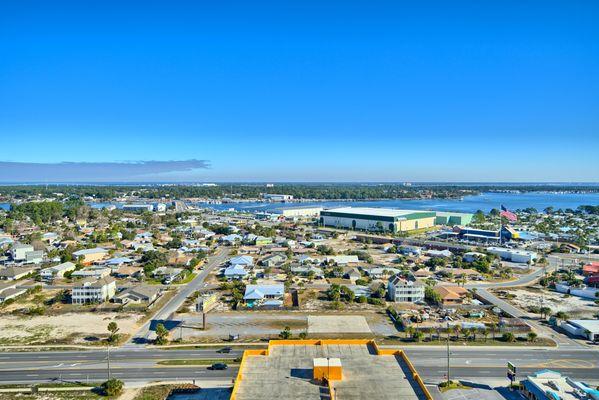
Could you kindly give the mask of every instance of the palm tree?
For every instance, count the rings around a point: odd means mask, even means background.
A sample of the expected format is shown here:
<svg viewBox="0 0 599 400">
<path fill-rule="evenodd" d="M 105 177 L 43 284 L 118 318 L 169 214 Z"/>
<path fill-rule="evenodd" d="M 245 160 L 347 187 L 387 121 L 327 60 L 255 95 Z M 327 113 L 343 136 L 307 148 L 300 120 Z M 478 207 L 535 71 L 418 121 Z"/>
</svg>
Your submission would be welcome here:
<svg viewBox="0 0 599 400">
<path fill-rule="evenodd" d="M 487 340 L 487 338 L 489 334 L 489 329 L 487 328 L 485 328 L 481 330 L 481 334 L 483 335 L 485 343 Z"/>
<path fill-rule="evenodd" d="M 454 325 L 452 329 L 456 337 L 456 340 L 459 340 L 459 335 L 461 331 L 461 327 L 457 324 L 455 325 Z"/>
<path fill-rule="evenodd" d="M 527 335 L 528 341 L 531 342 L 535 342 L 537 338 L 538 335 L 534 332 L 529 332 Z"/>
<path fill-rule="evenodd" d="M 548 306 L 544 306 L 540 308 L 540 310 L 541 318 L 544 319 L 552 312 L 551 308 L 547 307 Z"/>
<path fill-rule="evenodd" d="M 495 335 L 497 329 L 497 325 L 494 323 L 492 324 L 490 324 L 490 328 L 492 335 L 492 339 L 494 342 L 496 338 Z"/>
</svg>

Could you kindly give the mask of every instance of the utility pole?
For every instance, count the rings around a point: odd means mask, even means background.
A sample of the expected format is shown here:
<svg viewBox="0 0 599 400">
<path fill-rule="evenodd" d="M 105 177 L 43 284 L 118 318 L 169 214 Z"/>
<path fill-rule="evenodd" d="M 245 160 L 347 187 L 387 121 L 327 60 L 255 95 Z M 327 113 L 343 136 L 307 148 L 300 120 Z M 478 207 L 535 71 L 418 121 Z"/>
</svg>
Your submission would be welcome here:
<svg viewBox="0 0 599 400">
<path fill-rule="evenodd" d="M 450 332 L 449 323 L 447 323 L 447 383 L 449 387 L 450 381 L 451 383 L 450 376 Z"/>
<path fill-rule="evenodd" d="M 107 370 L 108 380 L 112 379 L 111 378 L 110 360 L 110 346 L 107 346 Z"/>
</svg>

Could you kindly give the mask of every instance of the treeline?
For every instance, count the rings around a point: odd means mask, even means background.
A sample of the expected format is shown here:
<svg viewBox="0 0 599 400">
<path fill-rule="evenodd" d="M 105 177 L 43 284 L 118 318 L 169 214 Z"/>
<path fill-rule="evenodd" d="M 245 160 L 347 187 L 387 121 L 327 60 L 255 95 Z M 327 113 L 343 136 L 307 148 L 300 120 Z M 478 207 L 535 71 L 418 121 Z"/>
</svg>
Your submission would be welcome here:
<svg viewBox="0 0 599 400">
<path fill-rule="evenodd" d="M 46 198 L 60 198 L 60 196 L 74 196 L 79 198 L 92 197 L 98 201 L 109 200 L 123 196 L 136 196 L 147 199 L 222 198 L 245 199 L 259 198 L 266 194 L 283 194 L 290 195 L 297 199 L 352 200 L 385 199 L 413 199 L 426 197 L 445 198 L 457 198 L 467 195 L 477 194 L 478 191 L 467 188 L 449 187 L 428 187 L 424 186 L 412 187 L 396 184 L 278 184 L 274 187 L 267 187 L 263 184 L 228 184 L 230 185 L 208 186 L 178 185 L 162 186 L 83 186 L 78 185 L 68 186 L 8 186 L 0 187 L 0 193 L 3 197 L 17 200 L 30 198 L 34 196 Z"/>
<path fill-rule="evenodd" d="M 24 216 L 28 217 L 37 224 L 48 223 L 64 217 L 75 218 L 80 207 L 84 206 L 83 202 L 79 200 L 70 200 L 64 202 L 52 201 L 30 202 L 19 204 L 12 204 L 9 213 L 9 218 L 16 220 L 21 220 Z"/>
<path fill-rule="evenodd" d="M 147 199 L 222 198 L 247 199 L 258 198 L 267 193 L 292 195 L 297 199 L 348 200 L 393 199 L 413 199 L 430 197 L 439 198 L 456 198 L 491 191 L 545 192 L 549 191 L 572 192 L 599 192 L 599 186 L 516 185 L 512 186 L 468 184 L 415 184 L 409 187 L 403 184 L 347 183 L 289 183 L 277 184 L 273 187 L 268 187 L 264 184 L 242 184 L 238 183 L 213 186 L 175 185 L 123 185 L 119 186 L 83 185 L 60 185 L 44 186 L 40 185 L 18 186 L 0 186 L 0 197 L 18 200 L 39 196 L 46 198 L 59 198 L 72 196 L 80 198 L 91 197 L 99 201 L 112 199 L 123 196 L 136 196 Z"/>
</svg>

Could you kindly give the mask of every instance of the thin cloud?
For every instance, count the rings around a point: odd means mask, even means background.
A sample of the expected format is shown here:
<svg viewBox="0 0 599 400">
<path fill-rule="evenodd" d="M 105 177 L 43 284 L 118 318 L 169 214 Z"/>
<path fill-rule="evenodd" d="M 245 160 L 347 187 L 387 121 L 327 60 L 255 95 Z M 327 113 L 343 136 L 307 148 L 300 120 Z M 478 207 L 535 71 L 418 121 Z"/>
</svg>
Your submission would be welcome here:
<svg viewBox="0 0 599 400">
<path fill-rule="evenodd" d="M 142 161 L 120 162 L 75 162 L 39 163 L 0 161 L 0 182 L 116 182 L 155 181 L 160 180 L 160 175 L 182 173 L 202 169 L 210 169 L 210 164 L 208 160 L 194 160 L 166 161 Z"/>
</svg>

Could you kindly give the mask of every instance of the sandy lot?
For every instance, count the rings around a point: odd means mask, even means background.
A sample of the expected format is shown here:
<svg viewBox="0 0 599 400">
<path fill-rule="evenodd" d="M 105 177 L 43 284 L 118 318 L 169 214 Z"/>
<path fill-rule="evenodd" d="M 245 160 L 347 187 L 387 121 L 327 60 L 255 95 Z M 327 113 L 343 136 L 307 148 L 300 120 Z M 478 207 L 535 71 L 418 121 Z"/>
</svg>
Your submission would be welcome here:
<svg viewBox="0 0 599 400">
<path fill-rule="evenodd" d="M 0 345 L 21 344 L 77 343 L 86 343 L 85 337 L 102 337 L 107 335 L 107 324 L 112 321 L 117 323 L 120 329 L 119 333 L 126 334 L 134 332 L 137 327 L 136 321 L 142 316 L 138 314 L 131 315 L 120 313 L 71 313 L 63 315 L 51 316 L 21 317 L 5 315 L 0 318 Z"/>
<path fill-rule="evenodd" d="M 546 290 L 541 291 L 535 288 L 523 288 L 515 289 L 505 290 L 517 297 L 508 301 L 522 309 L 527 310 L 529 306 L 545 306 L 550 307 L 553 313 L 561 311 L 566 312 L 572 319 L 581 318 L 591 318 L 599 312 L 599 306 L 595 305 L 592 300 L 586 300 L 578 297 L 565 295 L 554 291 Z"/>
</svg>

